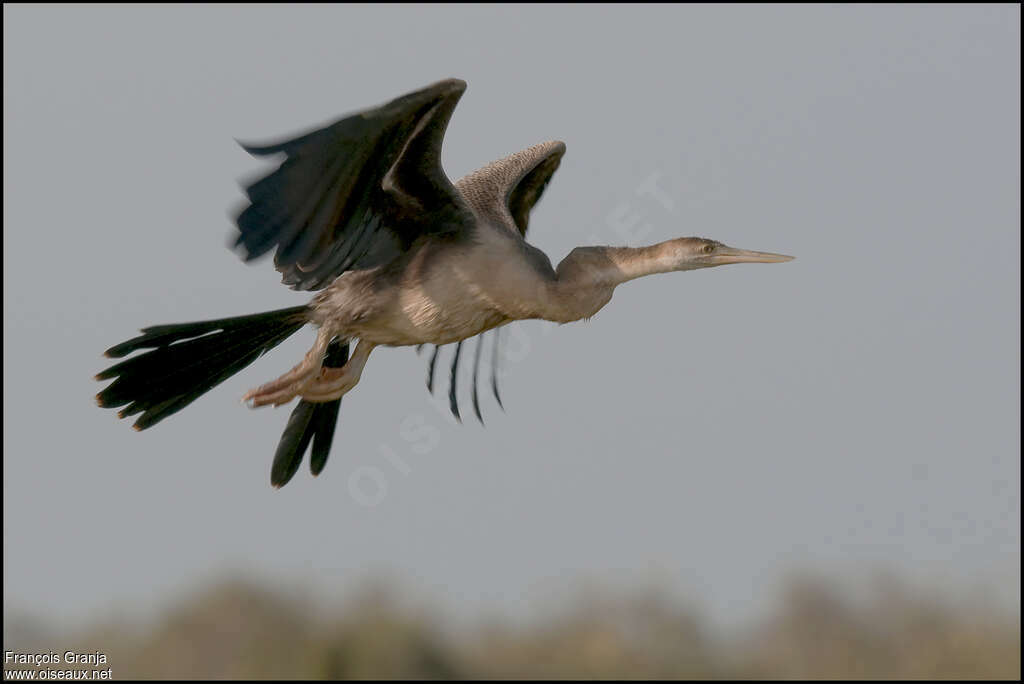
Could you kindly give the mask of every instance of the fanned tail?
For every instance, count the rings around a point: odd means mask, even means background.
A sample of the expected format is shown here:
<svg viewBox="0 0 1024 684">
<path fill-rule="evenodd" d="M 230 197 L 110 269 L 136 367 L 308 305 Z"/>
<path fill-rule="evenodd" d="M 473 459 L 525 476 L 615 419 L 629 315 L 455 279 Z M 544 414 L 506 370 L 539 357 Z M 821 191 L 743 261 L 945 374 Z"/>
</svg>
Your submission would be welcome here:
<svg viewBox="0 0 1024 684">
<path fill-rule="evenodd" d="M 307 306 L 300 306 L 251 315 L 198 322 L 155 326 L 141 330 L 143 334 L 108 349 L 105 356 L 119 358 L 141 349 L 151 350 L 111 366 L 97 375 L 96 380 L 116 379 L 95 397 L 98 405 L 105 408 L 125 407 L 119 413 L 120 418 L 141 413 L 133 426 L 137 430 L 145 429 L 182 409 L 200 396 L 250 364 L 267 351 L 280 344 L 308 321 Z"/>
</svg>

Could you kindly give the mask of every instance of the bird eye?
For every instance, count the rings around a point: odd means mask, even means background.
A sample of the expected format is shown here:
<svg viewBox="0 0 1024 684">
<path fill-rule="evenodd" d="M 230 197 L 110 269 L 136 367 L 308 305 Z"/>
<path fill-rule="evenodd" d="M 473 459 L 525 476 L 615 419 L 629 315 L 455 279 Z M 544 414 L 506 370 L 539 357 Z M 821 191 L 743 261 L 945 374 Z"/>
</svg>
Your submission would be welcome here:
<svg viewBox="0 0 1024 684">
<path fill-rule="evenodd" d="M 710 253 L 714 252 L 715 247 L 714 245 L 709 243 L 710 244 L 705 244 L 702 249 L 703 253 L 708 254 L 712 254 Z"/>
</svg>

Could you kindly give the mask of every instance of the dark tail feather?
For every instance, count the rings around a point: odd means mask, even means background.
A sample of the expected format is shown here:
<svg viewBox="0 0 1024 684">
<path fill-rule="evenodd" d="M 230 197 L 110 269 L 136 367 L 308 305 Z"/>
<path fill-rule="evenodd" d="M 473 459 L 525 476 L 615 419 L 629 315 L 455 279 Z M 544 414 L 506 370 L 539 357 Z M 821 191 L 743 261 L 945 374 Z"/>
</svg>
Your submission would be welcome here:
<svg viewBox="0 0 1024 684">
<path fill-rule="evenodd" d="M 282 342 L 307 322 L 307 307 L 300 306 L 252 315 L 200 322 L 155 326 L 142 330 L 142 335 L 110 348 L 105 355 L 118 359 L 142 348 L 151 350 L 116 364 L 98 374 L 96 380 L 116 379 L 96 396 L 97 403 L 104 408 L 127 406 L 118 413 L 120 417 L 143 413 L 133 426 L 137 431 L 147 428 L 188 405 L 197 398 L 253 362 L 264 353 Z"/>
<path fill-rule="evenodd" d="M 313 431 L 308 429 L 317 405 L 303 400 L 296 407 L 291 414 L 276 451 L 271 470 L 271 483 L 275 488 L 279 488 L 288 482 L 297 471 L 301 463 L 302 458 L 313 436 Z"/>
<path fill-rule="evenodd" d="M 332 442 L 337 422 L 341 400 L 339 399 L 332 402 L 320 404 L 312 422 L 315 433 L 312 450 L 310 465 L 312 476 L 318 476 L 325 466 Z"/>
<path fill-rule="evenodd" d="M 271 482 L 274 487 L 280 487 L 287 483 L 297 471 L 311 441 L 313 446 L 310 464 L 312 475 L 317 476 L 324 467 L 329 453 L 338 417 L 341 398 L 328 402 L 316 403 L 300 400 L 290 417 L 275 453 L 271 473 Z M 347 341 L 335 337 L 328 346 L 323 365 L 329 368 L 341 368 L 347 363 L 349 355 L 349 345 Z"/>
</svg>

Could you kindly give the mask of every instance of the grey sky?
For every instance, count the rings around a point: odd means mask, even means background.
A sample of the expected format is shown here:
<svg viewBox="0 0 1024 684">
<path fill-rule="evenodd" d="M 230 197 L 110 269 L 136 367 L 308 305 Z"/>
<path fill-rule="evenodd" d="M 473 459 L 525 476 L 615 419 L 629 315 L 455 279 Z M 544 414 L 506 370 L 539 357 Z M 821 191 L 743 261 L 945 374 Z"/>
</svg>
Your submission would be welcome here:
<svg viewBox="0 0 1024 684">
<path fill-rule="evenodd" d="M 343 592 L 368 575 L 388 571 L 461 613 L 513 610 L 582 576 L 628 585 L 667 581 L 728 620 L 757 611 L 787 569 L 857 570 L 888 566 L 920 580 L 992 585 L 1019 603 L 1020 531 L 1020 6 L 343 7 L 4 6 L 4 607 L 75 620 L 109 609 L 146 609 L 223 570 L 242 568 L 264 577 L 301 579 L 325 592 Z M 488 400 L 486 425 L 454 426 L 424 390 L 425 363 L 409 349 L 380 349 L 369 362 L 359 387 L 345 399 L 332 457 L 318 480 L 305 468 L 280 492 L 269 487 L 269 462 L 289 410 L 246 410 L 240 395 L 295 364 L 313 337 L 305 331 L 160 426 L 141 434 L 93 404 L 102 351 L 148 325 L 244 314 L 308 301 L 283 286 L 268 260 L 248 267 L 226 248 L 239 179 L 263 168 L 232 140 L 274 140 L 452 75 L 470 83 L 447 135 L 444 164 L 451 178 L 544 139 L 563 139 L 569 150 L 531 221 L 531 240 L 556 262 L 578 244 L 643 244 L 683 235 L 708 236 L 739 247 L 795 254 L 796 262 L 665 275 L 630 283 L 589 324 L 522 324 L 508 340 L 503 414 Z M 388 488 L 375 506 L 352 497 L 350 479 L 370 468 Z M 439 432 L 436 448 L 419 454 L 401 426 L 421 419 Z M 669 199 L 641 192 L 647 181 Z"/>
</svg>

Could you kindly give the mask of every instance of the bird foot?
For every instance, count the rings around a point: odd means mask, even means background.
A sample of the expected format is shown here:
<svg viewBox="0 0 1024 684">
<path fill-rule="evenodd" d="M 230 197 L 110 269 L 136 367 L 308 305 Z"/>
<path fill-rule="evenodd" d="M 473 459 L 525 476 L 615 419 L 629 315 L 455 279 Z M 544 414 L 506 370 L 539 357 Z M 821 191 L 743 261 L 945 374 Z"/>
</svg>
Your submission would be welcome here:
<svg viewBox="0 0 1024 684">
<path fill-rule="evenodd" d="M 360 374 L 352 371 L 350 364 L 346 364 L 343 368 L 322 368 L 318 376 L 306 384 L 299 393 L 304 400 L 316 403 L 332 401 L 339 398 L 352 389 L 359 382 Z"/>
<path fill-rule="evenodd" d="M 290 402 L 297 396 L 302 387 L 302 383 L 294 383 L 281 387 L 277 386 L 277 380 L 249 391 L 243 396 L 242 401 L 250 408 L 256 408 L 267 405 L 279 406 Z"/>
<path fill-rule="evenodd" d="M 367 360 L 375 345 L 364 340 L 360 340 L 353 353 L 344 366 L 332 368 L 321 368 L 319 373 L 302 387 L 299 393 L 304 400 L 316 403 L 332 401 L 338 399 L 356 386 L 360 379 Z"/>
<path fill-rule="evenodd" d="M 315 374 L 319 365 L 308 357 L 302 362 L 278 378 L 251 390 L 242 397 L 242 401 L 250 408 L 256 408 L 267 405 L 279 406 L 288 403 L 297 396 L 304 385 L 308 383 Z"/>
<path fill-rule="evenodd" d="M 339 398 L 353 388 L 359 381 L 367 359 L 375 345 L 361 340 L 352 355 L 343 367 L 321 367 L 322 357 L 307 355 L 306 359 L 287 373 L 275 380 L 249 391 L 242 399 L 251 409 L 266 405 L 281 406 L 300 396 L 305 400 L 315 403 L 329 402 Z"/>
</svg>

